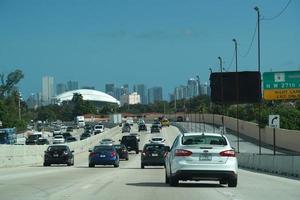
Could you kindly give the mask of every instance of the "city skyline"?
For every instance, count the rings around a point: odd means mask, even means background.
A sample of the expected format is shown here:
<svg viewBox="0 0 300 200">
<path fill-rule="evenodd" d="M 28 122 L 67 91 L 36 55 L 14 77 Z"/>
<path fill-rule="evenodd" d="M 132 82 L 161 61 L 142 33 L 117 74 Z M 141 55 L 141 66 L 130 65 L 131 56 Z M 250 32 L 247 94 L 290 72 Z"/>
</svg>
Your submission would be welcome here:
<svg viewBox="0 0 300 200">
<path fill-rule="evenodd" d="M 142 83 L 150 87 L 155 85 L 164 86 L 164 99 L 175 90 L 173 88 L 184 83 L 182 81 L 198 75 L 202 83 L 209 81 L 210 67 L 214 72 L 220 70 L 218 56 L 222 57 L 224 67 L 226 71 L 234 71 L 234 47 L 233 38 L 237 39 L 239 71 L 257 70 L 257 13 L 253 8 L 258 5 L 261 15 L 261 72 L 274 71 L 299 70 L 300 64 L 299 56 L 300 48 L 300 28 L 298 20 L 300 16 L 300 1 L 292 1 L 284 11 L 280 13 L 287 4 L 287 0 L 269 1 L 252 0 L 240 1 L 219 1 L 215 0 L 207 1 L 192 0 L 187 2 L 183 2 L 179 0 L 154 1 L 135 0 L 128 2 L 120 0 L 107 2 L 92 0 L 87 2 L 67 0 L 54 2 L 33 0 L 21 1 L 1 1 L 0 12 L 0 22 L 4 28 L 0 33 L 0 73 L 8 74 L 16 69 L 22 70 L 25 76 L 18 86 L 25 97 L 40 90 L 40 78 L 46 74 L 55 77 L 56 83 L 64 83 L 68 80 L 77 80 L 84 86 L 93 87 L 104 92 L 104 85 L 109 82 L 126 83 L 132 86 L 137 83 Z"/>
</svg>

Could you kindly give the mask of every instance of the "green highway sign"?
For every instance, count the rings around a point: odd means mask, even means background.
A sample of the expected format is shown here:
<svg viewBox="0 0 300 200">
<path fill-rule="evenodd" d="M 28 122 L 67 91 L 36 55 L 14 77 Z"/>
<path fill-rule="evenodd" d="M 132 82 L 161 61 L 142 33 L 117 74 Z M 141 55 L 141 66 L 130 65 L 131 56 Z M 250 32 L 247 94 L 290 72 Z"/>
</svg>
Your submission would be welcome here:
<svg viewBox="0 0 300 200">
<path fill-rule="evenodd" d="M 281 100 L 296 99 L 300 99 L 300 71 L 285 71 L 281 72 L 267 72 L 263 73 L 263 89 L 264 99 L 269 100 Z"/>
</svg>

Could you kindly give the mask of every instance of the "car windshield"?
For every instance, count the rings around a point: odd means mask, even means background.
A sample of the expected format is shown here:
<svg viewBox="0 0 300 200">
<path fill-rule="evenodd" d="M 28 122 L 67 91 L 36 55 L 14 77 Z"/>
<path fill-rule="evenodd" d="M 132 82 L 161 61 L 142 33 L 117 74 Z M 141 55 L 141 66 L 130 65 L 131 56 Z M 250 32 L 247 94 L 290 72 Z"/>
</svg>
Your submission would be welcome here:
<svg viewBox="0 0 300 200">
<path fill-rule="evenodd" d="M 201 144 L 208 145 L 223 145 L 223 146 L 227 145 L 226 139 L 224 137 L 220 136 L 201 135 L 193 135 L 191 136 L 186 136 L 182 137 L 182 144 L 185 145 L 203 145 Z"/>
</svg>

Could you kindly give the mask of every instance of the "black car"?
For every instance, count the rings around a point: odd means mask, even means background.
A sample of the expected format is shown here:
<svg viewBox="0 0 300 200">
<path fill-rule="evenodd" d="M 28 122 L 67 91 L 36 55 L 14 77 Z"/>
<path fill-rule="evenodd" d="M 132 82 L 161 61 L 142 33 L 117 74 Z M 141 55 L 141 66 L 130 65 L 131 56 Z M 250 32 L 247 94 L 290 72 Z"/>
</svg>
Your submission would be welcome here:
<svg viewBox="0 0 300 200">
<path fill-rule="evenodd" d="M 156 124 L 153 124 L 151 127 L 151 133 L 160 133 L 161 128 Z"/>
<path fill-rule="evenodd" d="M 138 138 L 137 140 L 136 136 L 130 135 L 125 135 L 127 136 L 123 136 L 121 140 L 120 139 L 121 144 L 125 145 L 128 151 L 135 151 L 137 155 L 139 152 L 139 147 Z"/>
<path fill-rule="evenodd" d="M 49 144 L 49 140 L 46 138 L 38 138 L 38 139 L 36 143 L 38 145 L 48 145 Z"/>
<path fill-rule="evenodd" d="M 119 153 L 119 158 L 122 159 L 128 160 L 129 159 L 128 152 L 128 151 L 125 145 L 121 144 L 117 144 L 119 145 L 114 145 L 115 149 L 116 148 L 118 155 Z"/>
<path fill-rule="evenodd" d="M 75 151 L 71 151 L 67 145 L 50 145 L 45 152 L 44 159 L 44 166 L 49 166 L 52 164 L 66 164 L 69 166 L 74 165 L 74 157 L 73 152 Z"/>
<path fill-rule="evenodd" d="M 68 126 L 66 130 L 68 132 L 73 132 L 73 127 L 72 126 Z"/>
<path fill-rule="evenodd" d="M 85 132 L 87 132 L 92 133 L 93 131 L 93 127 L 90 125 L 89 124 L 85 125 L 85 129 L 84 127 Z"/>
<path fill-rule="evenodd" d="M 170 147 L 163 144 L 145 144 L 142 152 L 141 159 L 141 166 L 142 170 L 145 166 L 164 166 L 165 164 L 165 156 L 168 151 Z"/>
<path fill-rule="evenodd" d="M 86 133 L 82 133 L 80 137 L 80 140 L 83 140 L 89 137 L 91 137 L 91 134 L 88 132 L 84 132 Z"/>
<path fill-rule="evenodd" d="M 139 133 L 141 131 L 147 131 L 147 126 L 144 124 L 139 124 L 138 129 Z"/>
<path fill-rule="evenodd" d="M 37 144 L 38 139 L 43 136 L 40 134 L 32 134 L 34 135 L 29 135 L 25 142 L 26 145 L 33 145 Z"/>
<path fill-rule="evenodd" d="M 125 132 L 129 133 L 131 129 L 131 126 L 130 125 L 126 123 L 126 124 L 123 125 L 122 129 L 122 133 L 127 133 Z"/>
<path fill-rule="evenodd" d="M 74 142 L 76 142 L 78 140 L 73 136 L 69 137 L 67 137 L 66 140 L 67 143 Z"/>
<path fill-rule="evenodd" d="M 72 137 L 72 134 L 70 132 L 66 132 L 62 134 L 65 140 L 70 137 Z"/>
<path fill-rule="evenodd" d="M 178 116 L 177 118 L 177 122 L 183 122 L 184 120 L 182 116 Z"/>
</svg>

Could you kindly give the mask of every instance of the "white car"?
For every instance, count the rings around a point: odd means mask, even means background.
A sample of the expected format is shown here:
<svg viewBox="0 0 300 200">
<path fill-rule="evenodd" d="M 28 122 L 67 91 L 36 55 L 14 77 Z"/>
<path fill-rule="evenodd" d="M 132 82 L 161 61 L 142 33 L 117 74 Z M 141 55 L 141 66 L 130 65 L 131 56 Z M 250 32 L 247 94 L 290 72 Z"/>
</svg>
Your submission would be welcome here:
<svg viewBox="0 0 300 200">
<path fill-rule="evenodd" d="M 150 143 L 159 144 L 164 144 L 165 140 L 165 138 L 161 137 L 152 137 L 151 140 L 149 140 Z"/>
<path fill-rule="evenodd" d="M 53 139 L 53 144 L 60 144 L 65 142 L 65 140 L 63 136 L 64 135 L 55 135 Z"/>
<path fill-rule="evenodd" d="M 235 152 L 225 135 L 210 133 L 183 133 L 176 138 L 171 149 L 168 153 L 165 160 L 165 182 L 168 183 L 172 186 L 176 186 L 180 180 L 185 181 L 192 180 L 196 181 L 207 180 L 215 180 L 220 182 L 220 184 L 228 184 L 229 187 L 236 187 L 238 178 L 237 169 L 238 171 L 238 164 Z"/>
<path fill-rule="evenodd" d="M 94 128 L 93 133 L 96 134 L 104 132 L 104 125 L 95 125 Z"/>
</svg>

